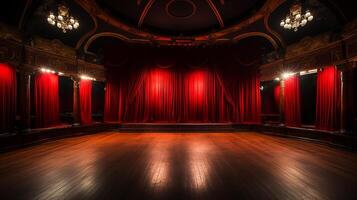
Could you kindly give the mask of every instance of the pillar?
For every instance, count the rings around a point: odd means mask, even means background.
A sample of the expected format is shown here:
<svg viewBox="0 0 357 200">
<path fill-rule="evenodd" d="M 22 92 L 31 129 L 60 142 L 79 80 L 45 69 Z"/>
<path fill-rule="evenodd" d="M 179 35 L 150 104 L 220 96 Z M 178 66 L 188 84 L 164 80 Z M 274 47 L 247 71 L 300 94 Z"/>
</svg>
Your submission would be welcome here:
<svg viewBox="0 0 357 200">
<path fill-rule="evenodd" d="M 73 81 L 73 99 L 73 125 L 80 125 L 80 113 L 79 90 L 79 80 L 77 79 L 72 79 Z"/>
<path fill-rule="evenodd" d="M 20 100 L 19 104 L 20 122 L 21 130 L 25 131 L 30 131 L 31 125 L 31 91 L 31 73 L 26 71 L 20 71 L 19 90 L 19 100 Z"/>
</svg>

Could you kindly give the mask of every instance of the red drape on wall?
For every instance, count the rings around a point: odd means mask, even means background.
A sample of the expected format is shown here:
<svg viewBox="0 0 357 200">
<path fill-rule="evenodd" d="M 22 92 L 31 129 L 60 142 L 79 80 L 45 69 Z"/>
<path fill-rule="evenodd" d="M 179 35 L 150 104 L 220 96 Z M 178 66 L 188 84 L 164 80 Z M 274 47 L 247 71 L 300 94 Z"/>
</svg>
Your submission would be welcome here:
<svg viewBox="0 0 357 200">
<path fill-rule="evenodd" d="M 280 82 L 274 87 L 274 99 L 276 109 L 278 114 L 280 110 L 280 101 L 281 95 L 280 97 L 281 93 L 281 89 Z"/>
<path fill-rule="evenodd" d="M 57 75 L 48 73 L 41 73 L 36 75 L 35 80 L 35 103 L 36 123 L 36 127 L 47 127 L 54 126 L 59 124 L 59 80 Z"/>
<path fill-rule="evenodd" d="M 202 68 L 196 69 L 184 69 L 144 68 L 146 69 L 134 70 L 130 73 L 120 72 L 109 72 L 107 78 L 105 108 L 105 121 L 134 122 L 225 122 L 256 123 L 260 123 L 260 102 L 259 77 L 256 73 L 243 73 L 234 77 L 229 81 L 222 81 L 222 76 L 214 70 Z"/>
<path fill-rule="evenodd" d="M 16 115 L 16 83 L 17 85 L 16 76 L 16 70 L 7 64 L 0 64 L 0 111 L 1 109 L 0 116 L 0 132 L 10 131 L 14 126 L 14 123 Z"/>
<path fill-rule="evenodd" d="M 341 80 L 340 73 L 335 66 L 330 66 L 318 72 L 317 81 L 316 119 L 316 127 L 319 129 L 332 131 L 340 129 L 340 120 L 341 98 Z"/>
<path fill-rule="evenodd" d="M 284 104 L 285 124 L 286 126 L 290 126 L 297 127 L 301 126 L 300 102 L 300 80 L 298 76 L 294 75 L 284 80 Z"/>
<path fill-rule="evenodd" d="M 80 99 L 80 112 L 81 124 L 86 125 L 92 124 L 92 105 L 91 101 L 92 95 L 92 81 L 90 80 L 81 80 L 80 83 L 79 97 Z"/>
</svg>

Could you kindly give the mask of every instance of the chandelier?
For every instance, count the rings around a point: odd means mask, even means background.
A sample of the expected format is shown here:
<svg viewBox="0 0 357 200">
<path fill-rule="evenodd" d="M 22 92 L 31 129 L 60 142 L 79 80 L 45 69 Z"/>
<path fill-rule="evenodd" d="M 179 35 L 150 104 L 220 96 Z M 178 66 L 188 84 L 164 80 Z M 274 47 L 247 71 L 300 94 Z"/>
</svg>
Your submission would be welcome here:
<svg viewBox="0 0 357 200">
<path fill-rule="evenodd" d="M 306 25 L 308 21 L 312 21 L 313 20 L 313 16 L 309 10 L 305 10 L 307 11 L 304 13 L 302 11 L 302 6 L 298 3 L 296 3 L 290 7 L 290 12 L 286 18 L 281 21 L 280 26 L 281 26 L 286 29 L 297 31 L 299 27 L 302 27 Z"/>
<path fill-rule="evenodd" d="M 64 34 L 65 32 L 66 34 L 67 30 L 77 29 L 79 26 L 79 21 L 69 14 L 69 8 L 64 5 L 66 4 L 59 4 L 58 6 L 57 15 L 56 15 L 52 12 L 49 14 L 47 19 L 48 23 L 54 26 L 57 26 L 60 30 L 61 28 Z"/>
</svg>

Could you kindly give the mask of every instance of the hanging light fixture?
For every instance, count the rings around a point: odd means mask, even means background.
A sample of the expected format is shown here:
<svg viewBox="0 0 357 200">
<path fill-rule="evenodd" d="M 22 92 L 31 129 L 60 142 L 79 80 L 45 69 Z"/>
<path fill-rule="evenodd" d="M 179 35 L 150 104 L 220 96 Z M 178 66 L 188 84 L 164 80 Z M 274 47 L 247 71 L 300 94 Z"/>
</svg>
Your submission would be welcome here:
<svg viewBox="0 0 357 200">
<path fill-rule="evenodd" d="M 313 16 L 309 10 L 306 10 L 304 14 L 303 11 L 302 7 L 300 3 L 297 2 L 291 6 L 290 9 L 290 13 L 286 16 L 287 17 L 280 22 L 280 26 L 281 26 L 286 29 L 297 31 L 299 27 L 301 27 L 305 26 L 308 22 L 313 20 L 314 17 Z"/>
<path fill-rule="evenodd" d="M 79 26 L 79 21 L 72 16 L 71 16 L 69 12 L 69 8 L 63 3 L 62 3 L 58 5 L 58 9 L 56 15 L 54 12 L 50 12 L 47 18 L 47 22 L 52 25 L 55 26 L 56 26 L 60 29 L 62 29 L 63 33 L 66 33 L 68 29 L 69 30 L 77 29 Z"/>
</svg>

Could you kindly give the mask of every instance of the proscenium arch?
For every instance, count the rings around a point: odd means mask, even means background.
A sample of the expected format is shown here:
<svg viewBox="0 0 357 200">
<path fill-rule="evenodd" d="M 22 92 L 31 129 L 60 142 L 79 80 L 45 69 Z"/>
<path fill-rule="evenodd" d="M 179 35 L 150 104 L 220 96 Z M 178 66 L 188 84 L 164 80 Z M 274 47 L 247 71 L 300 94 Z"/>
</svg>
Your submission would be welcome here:
<svg viewBox="0 0 357 200">
<path fill-rule="evenodd" d="M 234 37 L 233 41 L 237 42 L 237 41 L 248 38 L 249 37 L 262 37 L 268 40 L 276 51 L 279 47 L 278 43 L 274 40 L 274 38 L 267 34 L 262 32 L 250 32 L 246 33 L 240 34 Z"/>
</svg>

